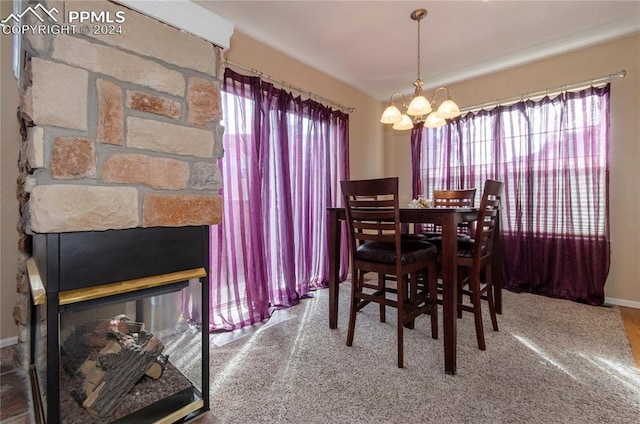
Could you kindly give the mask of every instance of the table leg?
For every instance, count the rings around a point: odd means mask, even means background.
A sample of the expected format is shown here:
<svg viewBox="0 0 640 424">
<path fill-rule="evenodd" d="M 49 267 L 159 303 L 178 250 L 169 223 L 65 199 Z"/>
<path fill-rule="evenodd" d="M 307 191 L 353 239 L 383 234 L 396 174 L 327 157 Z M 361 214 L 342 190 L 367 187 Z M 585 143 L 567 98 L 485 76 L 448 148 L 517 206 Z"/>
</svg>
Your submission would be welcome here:
<svg viewBox="0 0 640 424">
<path fill-rule="evenodd" d="M 340 232 L 341 230 L 337 211 L 333 210 L 329 210 L 328 225 L 328 235 L 329 267 L 328 287 L 329 289 L 329 327 L 336 330 L 338 321 L 338 301 L 340 257 Z"/>
<path fill-rule="evenodd" d="M 458 248 L 456 230 L 457 224 L 453 214 L 448 214 L 445 219 L 442 228 L 442 269 L 443 291 L 443 320 L 444 342 L 445 366 L 445 372 L 452 375 L 456 374 L 457 344 L 457 270 L 456 261 Z"/>
</svg>

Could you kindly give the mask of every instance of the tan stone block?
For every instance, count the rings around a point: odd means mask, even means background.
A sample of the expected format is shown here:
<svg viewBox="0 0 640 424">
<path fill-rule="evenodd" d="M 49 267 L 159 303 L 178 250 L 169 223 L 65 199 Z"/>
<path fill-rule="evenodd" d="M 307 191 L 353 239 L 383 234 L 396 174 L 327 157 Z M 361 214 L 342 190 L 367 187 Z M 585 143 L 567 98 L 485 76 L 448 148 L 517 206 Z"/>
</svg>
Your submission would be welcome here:
<svg viewBox="0 0 640 424">
<path fill-rule="evenodd" d="M 218 48 L 217 51 L 216 57 L 217 61 L 216 66 L 217 73 L 216 75 L 217 79 L 222 80 L 224 79 L 224 75 L 226 64 L 226 63 L 224 55 L 225 51 L 221 48 Z"/>
<path fill-rule="evenodd" d="M 222 118 L 221 97 L 220 86 L 219 82 L 199 77 L 190 77 L 188 82 L 187 97 L 188 112 L 187 119 L 188 124 L 196 126 L 203 127 L 210 121 L 220 121 Z"/>
<path fill-rule="evenodd" d="M 18 240 L 18 248 L 19 252 L 25 253 L 29 253 L 32 251 L 31 246 L 31 242 L 32 238 L 24 234 L 21 234 Z"/>
<path fill-rule="evenodd" d="M 32 65 L 31 67 L 32 62 L 30 59 L 23 64 L 23 68 L 21 73 L 21 77 L 22 81 L 21 84 L 24 86 L 28 86 L 30 87 L 32 83 Z"/>
<path fill-rule="evenodd" d="M 90 33 L 89 36 L 109 45 L 137 53 L 145 56 L 158 58 L 164 62 L 185 68 L 192 69 L 211 75 L 215 72 L 215 46 L 209 42 L 186 32 L 168 25 L 145 15 L 110 2 L 100 2 L 99 11 L 109 12 L 110 16 L 114 18 L 116 11 L 124 11 L 125 22 L 115 24 L 122 28 L 122 34 L 103 35 Z M 98 10 L 96 4 L 91 1 L 66 1 L 67 14 L 69 10 Z"/>
<path fill-rule="evenodd" d="M 144 195 L 143 206 L 143 227 L 164 226 L 174 227 L 178 226 L 201 225 L 213 225 L 221 222 L 222 212 L 222 200 L 220 196 L 178 195 L 171 195 L 151 194 Z"/>
<path fill-rule="evenodd" d="M 32 87 L 28 85 L 26 88 L 20 91 L 20 114 L 26 125 L 30 125 L 33 121 L 33 110 Z"/>
<path fill-rule="evenodd" d="M 28 155 L 29 145 L 28 141 L 23 141 L 19 147 L 20 151 L 18 155 L 18 159 L 17 163 L 18 169 L 20 173 L 26 173 L 32 171 L 28 162 Z"/>
<path fill-rule="evenodd" d="M 22 325 L 26 325 L 29 320 L 30 311 L 29 306 L 29 297 L 24 294 L 19 294 L 14 305 L 14 309 L 13 316 L 16 323 Z"/>
<path fill-rule="evenodd" d="M 37 184 L 37 180 L 35 176 L 33 175 L 25 176 L 23 188 L 24 192 L 29 193 L 30 193 Z"/>
<path fill-rule="evenodd" d="M 25 373 L 29 371 L 30 366 L 32 363 L 30 360 L 30 343 L 31 325 L 18 325 L 18 343 L 16 346 L 16 351 L 14 357 L 16 368 L 24 371 Z M 19 416 L 16 422 L 11 424 L 26 424 L 31 422 L 31 418 L 28 413 L 27 415 Z M 46 361 L 46 357 L 42 358 L 38 358 L 37 360 Z M 36 362 L 39 363 L 46 363 L 44 362 Z M 19 421 L 23 419 L 24 417 L 24 421 Z"/>
<path fill-rule="evenodd" d="M 132 109 L 155 114 L 164 116 L 175 119 L 180 118 L 182 111 L 182 105 L 178 102 L 165 97 L 156 96 L 136 91 L 127 91 L 127 107 Z"/>
<path fill-rule="evenodd" d="M 152 157 L 140 154 L 134 154 L 116 153 L 107 158 L 102 168 L 101 179 L 105 182 L 136 184 L 143 184 L 158 189 L 177 190 L 186 189 L 189 177 L 189 165 L 187 162 L 166 158 L 162 158 Z"/>
<path fill-rule="evenodd" d="M 133 54 L 127 53 L 116 48 L 94 43 L 80 38 L 59 35 L 54 38 L 52 57 L 65 63 L 76 66 L 98 73 L 108 75 L 118 80 L 132 83 L 177 96 L 184 96 L 185 90 L 185 80 L 182 73 L 167 68 L 157 63 Z"/>
<path fill-rule="evenodd" d="M 196 162 L 193 166 L 191 181 L 191 188 L 195 190 L 216 190 L 220 189 L 222 180 L 220 171 L 216 162 Z"/>
<path fill-rule="evenodd" d="M 30 47 L 30 52 L 32 52 L 34 56 L 44 56 L 50 45 L 52 37 L 46 34 L 41 33 L 38 31 L 23 31 L 23 43 Z M 43 24 L 48 25 L 55 23 L 52 19 L 48 18 L 45 14 L 41 14 L 45 20 L 43 22 L 35 16 L 35 14 L 28 13 L 23 15 L 20 21 L 20 25 L 25 25 L 34 26 Z M 64 9 L 58 8 L 58 12 Z M 57 15 L 53 12 L 54 17 Z M 60 13 L 57 17 L 61 17 Z"/>
<path fill-rule="evenodd" d="M 207 158 L 211 158 L 213 153 L 214 141 L 214 134 L 208 130 L 194 128 L 163 122 L 134 117 L 127 117 L 127 125 L 126 146 L 132 148 L 145 149 L 159 152 Z"/>
<path fill-rule="evenodd" d="M 32 118 L 36 125 L 48 125 L 85 131 L 87 130 L 88 90 L 88 71 L 36 58 L 32 58 L 32 105 L 33 111 Z"/>
<path fill-rule="evenodd" d="M 47 50 L 50 46 L 51 41 L 51 37 L 41 34 L 36 31 L 27 31 L 23 33 L 25 42 L 29 46 L 31 51 L 36 55 L 41 56 L 45 54 Z"/>
<path fill-rule="evenodd" d="M 98 117 L 97 140 L 98 142 L 117 145 L 122 145 L 124 136 L 124 123 L 123 96 L 121 87 L 115 83 L 101 78 L 96 81 L 98 96 Z"/>
<path fill-rule="evenodd" d="M 27 274 L 22 272 L 17 272 L 16 275 L 17 289 L 18 293 L 29 293 L 30 291 L 30 287 L 28 278 Z"/>
<path fill-rule="evenodd" d="M 57 137 L 53 143 L 51 162 L 49 168 L 53 178 L 62 179 L 91 178 L 96 178 L 96 156 L 95 143 L 91 140 L 84 138 L 62 137 Z"/>
<path fill-rule="evenodd" d="M 29 258 L 31 258 L 31 254 L 26 254 L 20 253 L 18 254 L 17 269 L 19 273 L 27 273 L 27 268 L 26 264 Z"/>
<path fill-rule="evenodd" d="M 31 127 L 28 129 L 27 140 L 27 147 L 26 154 L 29 167 L 34 169 L 36 168 L 44 168 L 44 131 L 42 127 Z"/>
<path fill-rule="evenodd" d="M 139 225 L 138 206 L 138 191 L 132 187 L 111 187 L 84 185 L 54 184 L 52 185 L 37 185 L 32 191 L 29 203 L 30 217 L 30 231 L 37 233 L 50 233 L 63 232 L 134 228 Z"/>
</svg>

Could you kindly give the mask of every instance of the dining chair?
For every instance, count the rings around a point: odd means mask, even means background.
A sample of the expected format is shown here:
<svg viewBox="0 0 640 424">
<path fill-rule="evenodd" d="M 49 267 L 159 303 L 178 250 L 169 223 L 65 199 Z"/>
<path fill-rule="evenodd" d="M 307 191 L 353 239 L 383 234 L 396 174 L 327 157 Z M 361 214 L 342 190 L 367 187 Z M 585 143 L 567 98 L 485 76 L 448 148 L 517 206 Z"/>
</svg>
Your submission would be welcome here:
<svg viewBox="0 0 640 424">
<path fill-rule="evenodd" d="M 447 207 L 451 208 L 458 207 L 474 207 L 476 188 L 470 188 L 468 189 L 437 190 L 433 190 L 433 196 L 432 203 L 433 207 Z M 442 231 L 440 226 L 434 226 L 431 230 L 420 232 L 429 239 L 434 239 L 437 241 L 441 241 Z M 458 233 L 461 238 L 467 238 L 469 234 L 469 227 L 466 223 L 459 226 Z"/>
<path fill-rule="evenodd" d="M 479 208 L 479 212 L 472 238 L 465 249 L 459 241 L 459 249 L 457 258 L 458 276 L 458 312 L 466 311 L 473 312 L 478 346 L 479 350 L 486 350 L 482 319 L 481 300 L 487 300 L 493 330 L 498 332 L 498 327 L 495 306 L 491 260 L 494 237 L 499 236 L 495 231 L 503 188 L 503 182 L 494 180 L 486 180 Z M 469 296 L 470 303 L 463 303 L 464 296 Z"/>
<path fill-rule="evenodd" d="M 432 207 L 445 207 L 449 208 L 462 207 L 474 207 L 476 191 L 476 188 L 466 188 L 468 189 L 433 190 L 433 196 Z M 439 268 L 441 263 L 442 241 L 442 230 L 441 226 L 432 224 L 424 224 L 423 230 L 416 234 L 423 237 L 437 248 L 437 263 Z M 461 223 L 458 227 L 458 248 L 461 250 L 469 249 L 473 246 L 469 235 L 470 231 L 469 223 Z M 437 287 L 438 294 L 437 303 L 442 304 L 443 287 L 441 282 L 438 282 Z M 458 311 L 458 316 L 461 317 L 461 311 Z M 437 273 L 440 274 L 440 268 Z"/>
<path fill-rule="evenodd" d="M 395 307 L 397 311 L 397 363 L 399 368 L 403 368 L 403 332 L 405 327 L 413 328 L 416 318 L 423 314 L 430 314 L 431 332 L 434 339 L 438 337 L 437 295 L 436 248 L 426 241 L 402 239 L 399 214 L 398 191 L 398 177 L 340 182 L 344 199 L 346 219 L 349 232 L 352 268 L 352 277 L 349 321 L 346 346 L 352 346 L 354 337 L 357 312 L 370 303 L 377 303 L 380 307 L 380 321 L 385 322 L 385 306 Z M 418 288 L 418 272 L 425 272 L 427 283 Z M 381 278 L 370 280 L 364 280 L 367 272 L 377 273 Z M 387 275 L 396 277 L 395 287 L 387 284 Z"/>
</svg>

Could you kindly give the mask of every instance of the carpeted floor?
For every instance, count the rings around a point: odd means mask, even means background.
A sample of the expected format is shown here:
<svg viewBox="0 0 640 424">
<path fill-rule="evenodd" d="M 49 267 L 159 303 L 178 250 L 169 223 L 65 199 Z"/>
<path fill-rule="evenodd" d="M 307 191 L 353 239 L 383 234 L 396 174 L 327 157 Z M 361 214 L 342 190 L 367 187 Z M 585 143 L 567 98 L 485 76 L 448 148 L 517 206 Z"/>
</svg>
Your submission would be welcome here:
<svg viewBox="0 0 640 424">
<path fill-rule="evenodd" d="M 414 330 L 405 331 L 405 369 L 396 368 L 396 344 L 394 310 L 390 308 L 386 324 L 377 321 L 378 307 L 371 305 L 359 313 L 353 348 L 345 346 L 349 284 L 343 283 L 340 290 L 339 330 L 330 330 L 328 326 L 328 290 L 323 290 L 293 308 L 276 312 L 277 324 L 242 332 L 237 340 L 211 348 L 211 413 L 206 422 L 225 423 L 536 423 L 637 423 L 640 415 L 640 381 L 618 308 L 594 307 L 528 294 L 504 293 L 505 313 L 499 317 L 500 332 L 493 332 L 485 319 L 487 351 L 477 350 L 472 315 L 466 314 L 458 323 L 458 375 L 452 376 L 444 374 L 442 339 L 431 340 L 428 317 L 420 317 Z"/>
<path fill-rule="evenodd" d="M 640 422 L 640 379 L 618 308 L 594 307 L 535 295 L 504 292 L 505 313 L 499 317 L 500 332 L 492 332 L 486 318 L 487 351 L 477 350 L 472 315 L 466 314 L 458 323 L 458 375 L 452 376 L 444 374 L 442 339 L 431 340 L 428 317 L 420 317 L 414 330 L 405 331 L 405 369 L 396 368 L 396 343 L 394 309 L 389 309 L 386 323 L 378 323 L 378 308 L 372 305 L 359 313 L 354 346 L 345 347 L 349 283 L 342 283 L 340 290 L 339 330 L 328 329 L 328 290 L 322 290 L 293 308 L 279 311 L 266 323 L 231 333 L 211 334 L 211 411 L 194 421 L 200 424 L 241 423 L 626 423 Z M 199 333 L 187 330 L 172 355 L 172 361 L 181 362 L 179 367 L 198 381 Z M 9 404 L 17 406 L 5 389 L 9 369 L 3 369 L 2 412 Z M 6 422 L 29 422 L 29 415 L 22 414 Z"/>
</svg>

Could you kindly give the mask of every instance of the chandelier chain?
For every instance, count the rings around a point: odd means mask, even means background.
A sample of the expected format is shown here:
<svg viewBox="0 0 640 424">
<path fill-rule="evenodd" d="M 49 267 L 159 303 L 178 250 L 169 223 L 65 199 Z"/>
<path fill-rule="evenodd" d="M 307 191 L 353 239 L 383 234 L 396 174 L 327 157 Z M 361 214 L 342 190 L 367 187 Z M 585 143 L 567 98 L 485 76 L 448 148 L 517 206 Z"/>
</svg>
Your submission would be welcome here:
<svg viewBox="0 0 640 424">
<path fill-rule="evenodd" d="M 420 19 L 418 19 L 417 22 L 417 74 L 418 80 L 421 80 L 420 70 L 421 66 L 421 58 L 420 53 L 421 47 L 420 42 L 421 38 L 420 31 Z"/>
</svg>

